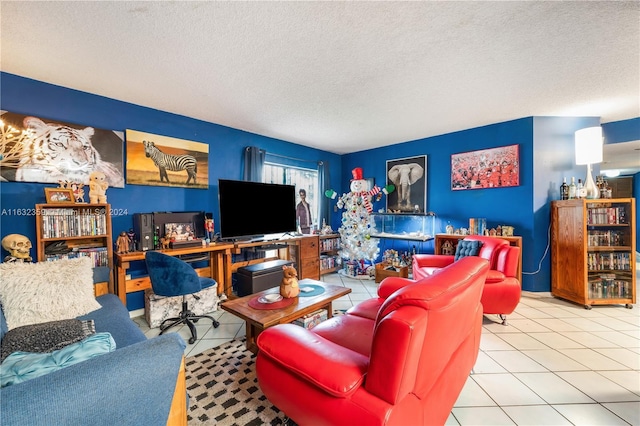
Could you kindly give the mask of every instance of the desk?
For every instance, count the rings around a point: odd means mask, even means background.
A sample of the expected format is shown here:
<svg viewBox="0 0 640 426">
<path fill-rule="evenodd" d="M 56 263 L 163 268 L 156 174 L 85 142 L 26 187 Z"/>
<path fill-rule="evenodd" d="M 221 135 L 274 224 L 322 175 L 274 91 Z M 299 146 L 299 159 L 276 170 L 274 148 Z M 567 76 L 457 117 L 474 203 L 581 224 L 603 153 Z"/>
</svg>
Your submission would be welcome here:
<svg viewBox="0 0 640 426">
<path fill-rule="evenodd" d="M 467 235 L 449 234 L 436 234 L 434 252 L 436 254 L 454 254 L 458 241 L 465 238 Z M 522 283 L 522 236 L 495 236 L 495 238 L 499 238 L 508 241 L 510 245 L 520 247 L 520 252 L 519 261 L 517 274 L 518 280 Z M 448 247 L 443 247 L 445 243 L 448 243 Z M 448 248 L 450 252 L 446 252 Z"/>
<path fill-rule="evenodd" d="M 277 240 L 246 242 L 222 242 L 214 243 L 204 247 L 199 247 L 159 250 L 163 253 L 172 256 L 204 254 L 208 254 L 209 267 L 203 268 L 197 268 L 196 270 L 200 276 L 210 277 L 216 280 L 218 284 L 218 295 L 224 293 L 229 298 L 234 297 L 232 291 L 232 275 L 240 267 L 277 259 L 292 260 L 296 263 L 299 279 L 310 278 L 319 280 L 319 242 L 318 235 L 287 238 Z M 148 276 L 132 279 L 125 278 L 132 262 L 145 260 L 145 252 L 134 252 L 123 254 L 115 254 L 115 277 L 116 281 L 115 292 L 126 306 L 126 294 L 152 288 Z M 239 254 L 244 249 L 277 250 L 277 257 L 269 257 L 237 262 L 232 262 L 232 254 Z"/>
<path fill-rule="evenodd" d="M 163 250 L 159 250 L 164 254 L 171 256 L 208 254 L 208 258 L 209 266 L 205 268 L 197 268 L 198 275 L 213 278 L 219 283 L 218 288 L 218 294 L 230 292 L 231 286 L 231 251 L 235 246 L 231 243 L 213 243 L 208 246 Z M 127 272 L 133 261 L 144 261 L 145 257 L 145 252 L 131 252 L 133 253 L 115 254 L 115 274 L 116 282 L 115 289 L 116 293 L 126 307 L 126 297 L 127 293 L 141 291 L 152 287 L 148 276 L 132 279 L 126 279 Z"/>
</svg>

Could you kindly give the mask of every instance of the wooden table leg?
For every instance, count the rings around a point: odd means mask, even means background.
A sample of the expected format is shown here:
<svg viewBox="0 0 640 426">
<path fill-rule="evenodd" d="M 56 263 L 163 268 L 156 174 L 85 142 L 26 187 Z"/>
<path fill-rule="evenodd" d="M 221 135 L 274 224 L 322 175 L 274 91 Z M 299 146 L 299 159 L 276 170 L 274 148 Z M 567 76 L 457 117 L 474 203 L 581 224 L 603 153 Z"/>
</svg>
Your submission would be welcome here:
<svg viewBox="0 0 640 426">
<path fill-rule="evenodd" d="M 246 348 L 253 353 L 257 355 L 258 349 L 257 345 L 256 340 L 262 329 L 256 325 L 252 324 L 247 321 L 246 324 Z"/>
<path fill-rule="evenodd" d="M 123 262 L 120 264 L 116 264 L 116 274 L 115 293 L 126 307 L 126 273 L 130 266 L 130 262 Z"/>
</svg>

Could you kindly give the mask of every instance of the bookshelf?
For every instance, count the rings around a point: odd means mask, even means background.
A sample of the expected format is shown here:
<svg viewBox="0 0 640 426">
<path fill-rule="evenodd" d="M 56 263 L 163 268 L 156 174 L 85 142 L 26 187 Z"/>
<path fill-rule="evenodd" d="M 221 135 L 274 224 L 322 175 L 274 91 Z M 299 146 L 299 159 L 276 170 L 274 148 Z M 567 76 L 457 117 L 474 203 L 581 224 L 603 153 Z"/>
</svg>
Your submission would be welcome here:
<svg viewBox="0 0 640 426">
<path fill-rule="evenodd" d="M 71 203 L 59 204 L 36 204 L 36 238 L 37 258 L 39 262 L 84 256 L 91 258 L 94 266 L 94 279 L 96 296 L 114 291 L 112 274 L 113 264 L 113 255 L 111 217 L 111 208 L 109 204 L 75 204 Z"/>
<path fill-rule="evenodd" d="M 551 242 L 552 264 L 552 292 L 554 296 L 582 304 L 589 310 L 594 305 L 624 304 L 628 309 L 636 302 L 635 237 L 636 233 L 635 214 L 635 198 L 619 198 L 617 199 L 583 199 L 552 201 L 552 233 Z"/>
</svg>

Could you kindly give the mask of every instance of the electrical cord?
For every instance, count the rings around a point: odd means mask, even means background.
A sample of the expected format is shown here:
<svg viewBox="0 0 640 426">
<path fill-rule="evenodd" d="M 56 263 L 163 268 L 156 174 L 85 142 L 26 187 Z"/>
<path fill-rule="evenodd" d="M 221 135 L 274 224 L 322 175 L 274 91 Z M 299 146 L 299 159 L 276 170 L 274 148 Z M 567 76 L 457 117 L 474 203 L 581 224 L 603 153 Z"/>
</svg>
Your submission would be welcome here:
<svg viewBox="0 0 640 426">
<path fill-rule="evenodd" d="M 534 275 L 540 272 L 542 263 L 546 256 L 547 256 L 550 246 L 550 237 L 551 223 L 550 223 L 548 228 L 547 235 L 547 242 L 545 250 L 541 259 L 540 260 L 537 271 L 531 272 L 522 272 L 523 275 Z"/>
</svg>

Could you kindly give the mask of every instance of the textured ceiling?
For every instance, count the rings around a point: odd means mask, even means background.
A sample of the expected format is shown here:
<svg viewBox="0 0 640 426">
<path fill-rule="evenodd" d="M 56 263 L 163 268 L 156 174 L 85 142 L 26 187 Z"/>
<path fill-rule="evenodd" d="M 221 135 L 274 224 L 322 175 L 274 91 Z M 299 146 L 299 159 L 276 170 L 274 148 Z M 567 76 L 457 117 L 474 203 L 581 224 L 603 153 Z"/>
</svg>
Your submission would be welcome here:
<svg viewBox="0 0 640 426">
<path fill-rule="evenodd" d="M 337 153 L 345 153 L 418 139 L 527 116 L 599 116 L 603 123 L 640 116 L 640 2 L 628 2 L 222 2 L 116 1 L 94 2 L 0 2 L 1 67 L 3 71 Z"/>
</svg>

